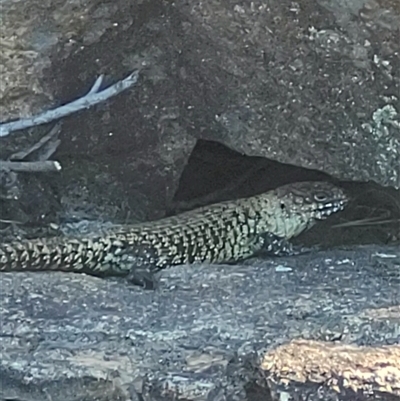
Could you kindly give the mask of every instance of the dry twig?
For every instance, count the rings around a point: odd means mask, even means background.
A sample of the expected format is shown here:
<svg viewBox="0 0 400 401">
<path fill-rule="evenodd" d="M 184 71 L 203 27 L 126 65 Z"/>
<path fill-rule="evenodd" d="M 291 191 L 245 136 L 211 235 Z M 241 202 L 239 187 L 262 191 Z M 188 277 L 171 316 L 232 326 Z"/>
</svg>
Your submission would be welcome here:
<svg viewBox="0 0 400 401">
<path fill-rule="evenodd" d="M 129 76 L 105 89 L 99 91 L 103 77 L 101 76 L 97 79 L 90 91 L 82 97 L 76 100 L 52 110 L 48 110 L 36 116 L 17 120 L 0 124 L 0 137 L 8 136 L 11 132 L 28 128 L 51 122 L 71 114 L 80 110 L 88 108 L 118 94 L 136 84 L 138 77 L 138 71 L 133 71 Z"/>
</svg>

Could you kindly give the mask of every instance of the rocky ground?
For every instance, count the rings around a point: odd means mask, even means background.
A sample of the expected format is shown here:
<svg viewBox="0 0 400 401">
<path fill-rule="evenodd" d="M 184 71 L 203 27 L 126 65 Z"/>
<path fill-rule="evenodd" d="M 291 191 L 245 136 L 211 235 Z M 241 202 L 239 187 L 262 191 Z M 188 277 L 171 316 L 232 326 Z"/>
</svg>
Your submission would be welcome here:
<svg viewBox="0 0 400 401">
<path fill-rule="evenodd" d="M 400 287 L 400 253 L 398 248 L 380 247 L 358 247 L 353 249 L 318 252 L 295 257 L 265 260 L 255 259 L 238 266 L 203 266 L 192 268 L 183 266 L 162 271 L 157 291 L 145 291 L 116 280 L 105 280 L 74 274 L 52 273 L 2 273 L 1 307 L 2 311 L 1 355 L 2 382 L 1 395 L 3 399 L 30 400 L 43 400 L 45 395 L 55 400 L 133 400 L 135 392 L 141 394 L 144 400 L 252 400 L 269 398 L 251 398 L 252 383 L 256 383 L 273 400 L 354 400 L 357 392 L 358 399 L 400 399 L 399 317 Z"/>
</svg>

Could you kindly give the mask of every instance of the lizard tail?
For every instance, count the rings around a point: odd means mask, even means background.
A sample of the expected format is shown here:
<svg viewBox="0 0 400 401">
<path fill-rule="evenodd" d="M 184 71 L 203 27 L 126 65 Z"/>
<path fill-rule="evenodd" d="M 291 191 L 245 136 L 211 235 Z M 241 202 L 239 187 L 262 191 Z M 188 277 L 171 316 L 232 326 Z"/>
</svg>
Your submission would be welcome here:
<svg viewBox="0 0 400 401">
<path fill-rule="evenodd" d="M 46 239 L 27 239 L 20 241 L 14 241 L 7 243 L 0 244 L 0 271 L 35 271 L 58 270 L 76 272 L 85 272 L 86 268 L 92 266 L 101 253 L 101 249 L 97 249 L 89 240 L 83 241 L 71 238 L 66 241 L 65 237 L 62 241 L 57 237 Z"/>
</svg>

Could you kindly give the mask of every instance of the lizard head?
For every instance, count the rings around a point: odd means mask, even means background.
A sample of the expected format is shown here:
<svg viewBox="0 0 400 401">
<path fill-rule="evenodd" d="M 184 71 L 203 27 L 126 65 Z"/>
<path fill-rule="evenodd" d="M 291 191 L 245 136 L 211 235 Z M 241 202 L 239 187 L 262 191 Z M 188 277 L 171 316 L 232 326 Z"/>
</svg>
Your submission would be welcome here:
<svg viewBox="0 0 400 401">
<path fill-rule="evenodd" d="M 317 181 L 315 182 L 298 182 L 282 186 L 276 189 L 276 193 L 281 201 L 282 208 L 287 208 L 293 212 L 300 212 L 306 214 L 309 218 L 317 220 L 322 220 L 339 211 L 343 210 L 348 201 L 348 198 L 342 189 L 330 183 Z"/>
<path fill-rule="evenodd" d="M 301 232 L 313 226 L 319 220 L 323 220 L 335 213 L 344 209 L 348 201 L 348 198 L 342 189 L 328 182 L 299 182 L 281 186 L 275 190 L 276 200 L 278 201 L 282 217 L 293 223 L 286 226 L 286 235 L 290 237 L 297 235 Z"/>
</svg>

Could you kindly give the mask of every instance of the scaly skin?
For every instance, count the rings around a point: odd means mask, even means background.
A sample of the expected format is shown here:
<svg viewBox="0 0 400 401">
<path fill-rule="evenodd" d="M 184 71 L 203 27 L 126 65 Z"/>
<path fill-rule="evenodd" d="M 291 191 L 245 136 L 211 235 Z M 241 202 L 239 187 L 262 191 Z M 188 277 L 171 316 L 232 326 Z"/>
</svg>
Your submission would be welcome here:
<svg viewBox="0 0 400 401">
<path fill-rule="evenodd" d="M 132 280 L 136 282 L 135 271 L 157 270 L 171 265 L 202 263 L 228 263 L 247 258 L 264 249 L 276 253 L 286 248 L 286 241 L 311 227 L 319 220 L 323 220 L 333 213 L 342 210 L 347 202 L 347 198 L 342 190 L 331 184 L 324 182 L 302 182 L 286 185 L 259 195 L 248 198 L 223 202 L 193 210 L 176 216 L 139 224 L 119 226 L 105 233 L 79 238 L 60 237 L 18 240 L 0 245 L 0 271 L 41 271 L 46 270 L 80 272 L 99 276 L 112 275 L 131 275 Z"/>
</svg>

